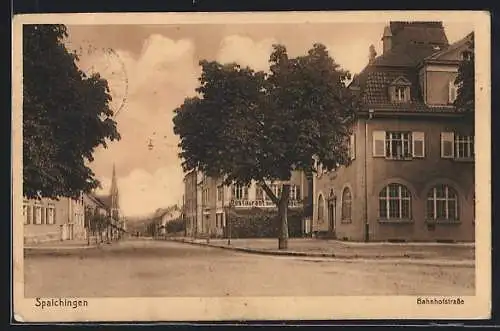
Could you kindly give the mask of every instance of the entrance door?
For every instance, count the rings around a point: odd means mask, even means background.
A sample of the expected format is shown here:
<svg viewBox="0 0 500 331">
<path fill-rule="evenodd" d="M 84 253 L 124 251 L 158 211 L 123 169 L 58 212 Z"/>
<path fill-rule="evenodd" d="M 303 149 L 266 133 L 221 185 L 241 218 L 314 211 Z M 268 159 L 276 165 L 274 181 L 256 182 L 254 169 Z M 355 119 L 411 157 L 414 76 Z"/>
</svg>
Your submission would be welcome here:
<svg viewBox="0 0 500 331">
<path fill-rule="evenodd" d="M 334 234 L 335 234 L 336 228 L 336 205 L 335 201 L 330 201 L 328 205 L 328 210 L 329 228 L 331 233 Z"/>
</svg>

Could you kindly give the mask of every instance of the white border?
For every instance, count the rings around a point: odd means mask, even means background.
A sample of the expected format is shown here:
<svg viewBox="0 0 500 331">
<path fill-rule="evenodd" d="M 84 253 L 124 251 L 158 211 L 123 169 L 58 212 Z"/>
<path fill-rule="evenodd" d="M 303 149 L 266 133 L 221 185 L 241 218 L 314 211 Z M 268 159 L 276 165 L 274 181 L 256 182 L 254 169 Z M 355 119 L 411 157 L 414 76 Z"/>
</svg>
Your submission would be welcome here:
<svg viewBox="0 0 500 331">
<path fill-rule="evenodd" d="M 361 319 L 476 319 L 489 317 L 491 306 L 491 270 L 490 249 L 491 245 L 490 140 L 490 48 L 490 13 L 475 11 L 378 11 L 351 12 L 214 13 L 136 13 L 114 14 L 64 14 L 20 15 L 13 18 L 13 108 L 12 125 L 13 199 L 13 234 L 14 310 L 17 321 L 57 322 L 78 321 L 176 321 L 243 320 Z M 22 216 L 22 24 L 39 23 L 58 23 L 70 25 L 123 24 L 211 24 L 287 23 L 385 22 L 391 20 L 428 20 L 455 22 L 470 22 L 475 31 L 476 61 L 476 144 L 481 147 L 476 154 L 477 217 L 476 228 L 476 296 L 462 297 L 466 302 L 462 305 L 417 305 L 415 296 L 276 297 L 192 298 L 88 298 L 89 307 L 78 309 L 39 310 L 34 307 L 34 299 L 24 299 L 23 248 L 23 225 Z"/>
</svg>

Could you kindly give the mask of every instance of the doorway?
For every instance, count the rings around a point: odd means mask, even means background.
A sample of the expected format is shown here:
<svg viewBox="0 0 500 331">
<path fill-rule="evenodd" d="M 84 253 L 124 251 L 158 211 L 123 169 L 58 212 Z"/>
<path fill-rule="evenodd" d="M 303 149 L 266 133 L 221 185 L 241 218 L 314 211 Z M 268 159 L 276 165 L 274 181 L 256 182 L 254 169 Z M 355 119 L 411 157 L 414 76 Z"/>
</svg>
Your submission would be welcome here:
<svg viewBox="0 0 500 331">
<path fill-rule="evenodd" d="M 335 199 L 331 199 L 328 204 L 328 212 L 329 228 L 329 232 L 334 236 L 335 236 L 336 230 L 336 201 Z"/>
</svg>

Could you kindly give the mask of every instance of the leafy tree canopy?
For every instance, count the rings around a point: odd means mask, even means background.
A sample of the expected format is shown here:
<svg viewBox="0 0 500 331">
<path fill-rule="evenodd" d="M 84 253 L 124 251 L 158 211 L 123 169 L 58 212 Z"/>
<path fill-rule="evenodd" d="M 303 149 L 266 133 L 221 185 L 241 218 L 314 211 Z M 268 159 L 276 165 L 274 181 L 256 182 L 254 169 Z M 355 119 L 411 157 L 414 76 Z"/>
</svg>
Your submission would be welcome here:
<svg viewBox="0 0 500 331">
<path fill-rule="evenodd" d="M 59 196 L 76 197 L 82 191 L 87 192 L 99 186 L 99 182 L 86 163 L 93 161 L 93 152 L 98 145 L 107 146 L 106 140 L 116 140 L 120 139 L 109 103 L 111 99 L 107 82 L 97 74 L 87 77 L 77 66 L 78 57 L 67 50 L 62 40 L 68 35 L 65 25 L 25 25 L 23 32 L 23 185 L 24 195 L 31 198 L 38 197 L 48 197 L 55 198 Z"/>
<path fill-rule="evenodd" d="M 474 35 L 472 34 L 470 39 L 467 43 L 468 48 L 465 52 L 466 55 L 459 66 L 458 73 L 455 83 L 458 87 L 457 97 L 454 103 L 459 111 L 468 112 L 474 112 L 475 106 L 475 74 L 474 43 Z"/>
<path fill-rule="evenodd" d="M 185 172 L 196 168 L 211 176 L 225 178 L 227 183 L 235 182 L 245 184 L 255 179 L 262 183 L 266 180 L 289 180 L 293 170 L 315 171 L 313 156 L 329 171 L 349 162 L 346 143 L 355 117 L 356 102 L 345 85 L 351 75 L 339 66 L 328 53 L 326 47 L 316 43 L 306 55 L 290 58 L 284 45 L 275 45 L 270 58 L 270 71 L 266 73 L 233 63 L 224 65 L 214 61 L 201 61 L 202 73 L 199 79 L 198 97 L 189 98 L 175 111 L 174 131 L 180 138 L 181 156 Z"/>
</svg>

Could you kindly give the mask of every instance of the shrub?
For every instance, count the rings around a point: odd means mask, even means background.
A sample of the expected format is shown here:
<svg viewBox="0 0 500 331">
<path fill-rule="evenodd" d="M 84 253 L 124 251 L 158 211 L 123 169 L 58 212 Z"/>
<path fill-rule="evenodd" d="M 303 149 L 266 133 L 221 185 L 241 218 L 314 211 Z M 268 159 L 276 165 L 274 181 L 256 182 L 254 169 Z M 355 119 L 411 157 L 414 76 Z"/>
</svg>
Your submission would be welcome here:
<svg viewBox="0 0 500 331">
<path fill-rule="evenodd" d="M 185 224 L 183 220 L 181 219 L 177 219 L 172 221 L 171 221 L 166 224 L 166 232 L 169 233 L 176 233 L 181 232 L 185 230 Z"/>
<path fill-rule="evenodd" d="M 278 214 L 277 210 L 265 210 L 258 208 L 251 208 L 253 209 L 245 210 L 231 211 L 228 216 L 227 225 L 231 224 L 231 238 L 273 238 L 277 237 Z M 287 219 L 288 223 L 289 235 L 291 237 L 302 237 L 301 224 L 303 216 L 303 211 L 289 210 Z M 226 226 L 226 237 L 228 234 L 228 230 Z"/>
</svg>

